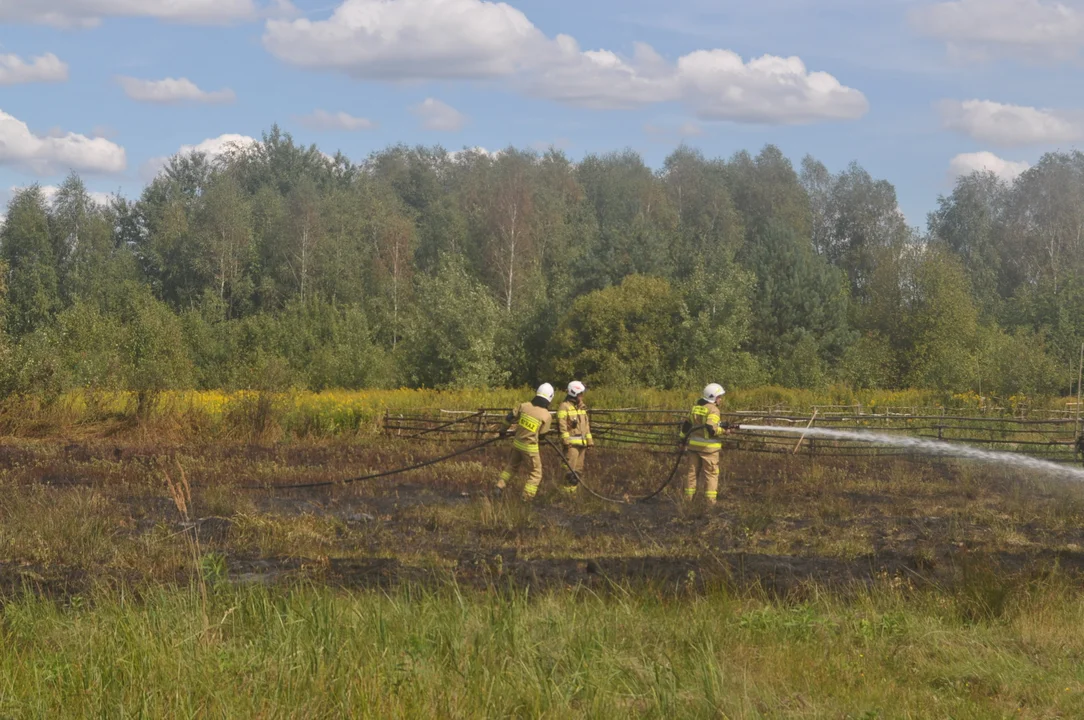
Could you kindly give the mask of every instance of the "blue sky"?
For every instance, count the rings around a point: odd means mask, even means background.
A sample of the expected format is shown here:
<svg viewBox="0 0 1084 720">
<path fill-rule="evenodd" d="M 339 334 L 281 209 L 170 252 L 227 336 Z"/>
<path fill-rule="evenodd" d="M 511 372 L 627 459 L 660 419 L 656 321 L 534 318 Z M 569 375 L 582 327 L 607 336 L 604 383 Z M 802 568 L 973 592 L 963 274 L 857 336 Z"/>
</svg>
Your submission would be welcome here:
<svg viewBox="0 0 1084 720">
<path fill-rule="evenodd" d="M 774 142 L 797 163 L 808 152 L 837 171 L 853 160 L 895 185 L 908 222 L 919 226 L 956 173 L 985 166 L 1010 179 L 1051 149 L 1073 149 L 1084 136 L 1084 101 L 1079 52 L 1084 39 L 1084 0 L 954 0 L 845 0 L 671 1 L 471 0 L 66 0 L 0 0 L 0 202 L 14 186 L 58 184 L 71 167 L 79 170 L 92 190 L 136 196 L 162 159 L 191 146 L 215 152 L 224 140 L 257 137 L 276 121 L 299 140 L 361 160 L 372 151 L 397 142 L 488 148 L 558 145 L 572 157 L 632 147 L 656 167 L 682 141 L 716 157 Z"/>
</svg>

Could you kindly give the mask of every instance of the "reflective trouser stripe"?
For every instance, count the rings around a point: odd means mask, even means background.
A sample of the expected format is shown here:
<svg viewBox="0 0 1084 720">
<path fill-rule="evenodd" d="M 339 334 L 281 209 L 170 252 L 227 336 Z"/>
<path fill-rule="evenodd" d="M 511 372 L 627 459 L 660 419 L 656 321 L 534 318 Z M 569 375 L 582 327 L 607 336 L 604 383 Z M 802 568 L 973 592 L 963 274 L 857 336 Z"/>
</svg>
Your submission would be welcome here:
<svg viewBox="0 0 1084 720">
<path fill-rule="evenodd" d="M 538 491 L 539 485 L 531 485 L 529 484 L 524 487 L 524 495 L 527 497 L 535 497 Z"/>
<path fill-rule="evenodd" d="M 706 495 L 708 499 L 716 499 L 718 495 L 718 491 L 708 491 L 707 490 Z"/>
<path fill-rule="evenodd" d="M 721 449 L 722 445 L 721 441 L 696 438 L 691 438 L 689 441 L 689 445 L 693 447 L 709 449 Z"/>
<path fill-rule="evenodd" d="M 695 495 L 696 491 L 696 490 L 695 486 L 691 488 L 686 488 L 685 493 L 686 495 L 691 497 Z"/>
<path fill-rule="evenodd" d="M 516 449 L 529 454 L 539 454 L 539 446 L 536 444 L 532 444 L 519 440 L 515 440 L 513 444 Z"/>
</svg>

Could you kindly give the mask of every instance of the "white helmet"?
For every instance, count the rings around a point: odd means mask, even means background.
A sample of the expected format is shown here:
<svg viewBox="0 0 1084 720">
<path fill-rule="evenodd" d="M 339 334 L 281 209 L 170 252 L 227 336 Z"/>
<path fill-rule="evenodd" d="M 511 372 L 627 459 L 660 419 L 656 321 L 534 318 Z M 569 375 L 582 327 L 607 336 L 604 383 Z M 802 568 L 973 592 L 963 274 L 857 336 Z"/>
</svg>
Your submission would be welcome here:
<svg viewBox="0 0 1084 720">
<path fill-rule="evenodd" d="M 709 402 L 714 402 L 719 398 L 725 394 L 725 389 L 720 385 L 716 383 L 712 383 L 705 387 L 702 395 L 703 399 Z"/>
<path fill-rule="evenodd" d="M 536 396 L 546 399 L 548 402 L 552 402 L 555 392 L 553 386 L 547 382 L 539 386 L 536 392 Z"/>
<path fill-rule="evenodd" d="M 567 394 L 572 397 L 575 398 L 586 392 L 587 389 L 583 382 L 577 381 L 573 381 L 568 385 Z"/>
</svg>

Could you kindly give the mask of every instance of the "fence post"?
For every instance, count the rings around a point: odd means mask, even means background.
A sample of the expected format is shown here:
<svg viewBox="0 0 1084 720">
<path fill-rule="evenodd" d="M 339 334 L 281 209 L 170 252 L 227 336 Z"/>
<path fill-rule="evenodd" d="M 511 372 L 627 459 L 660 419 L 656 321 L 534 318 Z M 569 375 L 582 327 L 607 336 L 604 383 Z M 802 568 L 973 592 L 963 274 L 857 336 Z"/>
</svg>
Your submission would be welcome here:
<svg viewBox="0 0 1084 720">
<path fill-rule="evenodd" d="M 1083 343 L 1081 348 L 1080 363 L 1078 369 L 1077 398 L 1076 417 L 1076 433 L 1079 438 L 1081 434 L 1081 411 L 1082 389 L 1082 382 L 1084 382 L 1084 345 Z"/>
</svg>

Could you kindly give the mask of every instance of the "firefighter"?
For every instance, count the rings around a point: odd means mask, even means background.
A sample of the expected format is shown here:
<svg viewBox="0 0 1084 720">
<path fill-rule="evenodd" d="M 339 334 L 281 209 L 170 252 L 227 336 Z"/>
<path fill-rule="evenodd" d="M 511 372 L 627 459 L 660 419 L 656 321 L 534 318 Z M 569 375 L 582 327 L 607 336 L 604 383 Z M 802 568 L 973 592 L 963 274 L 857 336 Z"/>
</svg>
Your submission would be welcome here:
<svg viewBox="0 0 1084 720">
<path fill-rule="evenodd" d="M 530 474 L 523 492 L 523 500 L 532 500 L 536 495 L 542 479 L 543 471 L 539 443 L 539 438 L 550 430 L 552 420 L 549 406 L 554 396 L 554 388 L 548 382 L 538 388 L 534 399 L 530 402 L 522 403 L 508 413 L 500 434 L 505 437 L 512 433 L 511 426 L 515 424 L 513 447 L 497 485 L 497 496 L 501 496 L 507 484 L 522 465 L 530 466 Z"/>
<path fill-rule="evenodd" d="M 717 502 L 719 467 L 719 457 L 722 445 L 722 435 L 728 431 L 729 426 L 721 421 L 721 414 L 717 402 L 726 392 L 721 385 L 713 383 L 705 387 L 702 396 L 692 408 L 689 419 L 685 423 L 682 429 L 682 438 L 688 438 L 687 448 L 690 456 L 690 461 L 686 475 L 685 499 L 690 502 L 696 495 L 698 478 L 703 481 L 708 503 L 713 505 Z"/>
<path fill-rule="evenodd" d="M 581 381 L 573 381 L 568 386 L 566 399 L 558 406 L 557 417 L 561 440 L 570 472 L 566 473 L 566 484 L 563 490 L 573 494 L 578 490 L 579 478 L 583 471 L 586 449 L 594 445 L 590 427 L 587 408 L 583 398 L 587 388 Z"/>
</svg>

